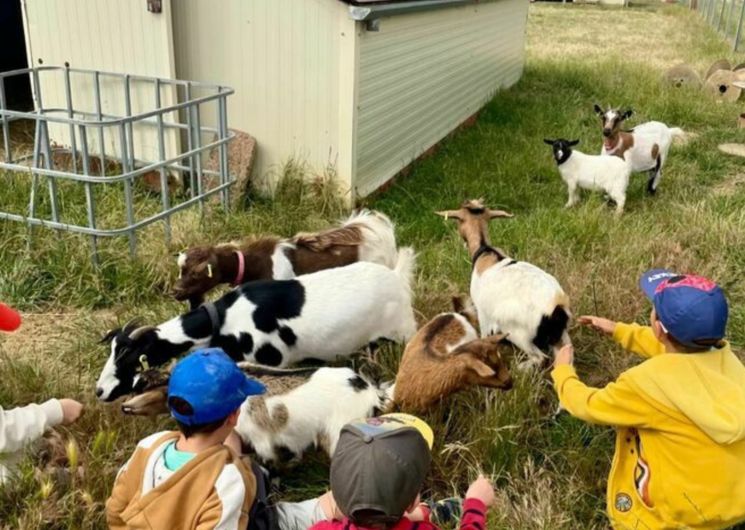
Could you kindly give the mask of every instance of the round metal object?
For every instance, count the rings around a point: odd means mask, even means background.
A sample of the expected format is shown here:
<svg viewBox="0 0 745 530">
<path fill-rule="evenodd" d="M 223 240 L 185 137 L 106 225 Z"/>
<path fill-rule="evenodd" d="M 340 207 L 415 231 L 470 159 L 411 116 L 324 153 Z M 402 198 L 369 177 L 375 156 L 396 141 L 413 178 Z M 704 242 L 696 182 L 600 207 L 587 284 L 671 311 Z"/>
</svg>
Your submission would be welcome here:
<svg viewBox="0 0 745 530">
<path fill-rule="evenodd" d="M 664 74 L 663 78 L 666 83 L 676 88 L 686 86 L 688 87 L 701 88 L 702 82 L 699 76 L 693 68 L 686 64 L 679 64 L 667 70 Z"/>
<path fill-rule="evenodd" d="M 709 68 L 705 77 L 707 80 L 716 72 L 722 70 L 731 71 L 732 67 L 731 63 L 726 59 L 721 59 L 714 62 Z"/>
<path fill-rule="evenodd" d="M 737 82 L 736 73 L 726 70 L 719 70 L 711 75 L 707 80 L 705 84 L 705 89 L 717 100 L 729 102 L 734 102 L 738 100 L 742 92 L 742 88 L 733 84 Z"/>
</svg>

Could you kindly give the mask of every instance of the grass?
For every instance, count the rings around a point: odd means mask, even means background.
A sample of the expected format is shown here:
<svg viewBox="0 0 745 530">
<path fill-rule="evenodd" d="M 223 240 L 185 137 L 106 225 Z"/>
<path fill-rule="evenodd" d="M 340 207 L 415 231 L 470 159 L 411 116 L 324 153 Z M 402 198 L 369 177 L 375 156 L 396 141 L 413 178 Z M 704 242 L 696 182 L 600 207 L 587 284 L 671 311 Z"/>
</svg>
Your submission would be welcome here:
<svg viewBox="0 0 745 530">
<path fill-rule="evenodd" d="M 658 82 L 665 68 L 686 61 L 702 72 L 720 56 L 738 62 L 721 40 L 696 15 L 676 6 L 646 5 L 623 10 L 588 6 L 531 4 L 527 64 L 520 84 L 497 95 L 483 111 L 475 125 L 448 138 L 434 156 L 421 161 L 387 192 L 365 199 L 365 205 L 385 211 L 397 222 L 399 241 L 419 250 L 415 305 L 423 319 L 447 308 L 450 294 L 467 291 L 471 266 L 453 227 L 431 213 L 435 210 L 456 207 L 463 198 L 485 197 L 489 205 L 514 211 L 516 218 L 492 223 L 491 240 L 513 255 L 551 271 L 570 294 L 576 314 L 595 313 L 629 321 L 645 321 L 649 309 L 636 288 L 637 276 L 648 267 L 663 266 L 715 276 L 726 288 L 731 302 L 730 336 L 738 351 L 745 343 L 745 286 L 739 279 L 745 263 L 745 181 L 740 160 L 719 154 L 715 146 L 722 141 L 743 141 L 743 133 L 734 128 L 739 106 L 713 103 L 699 93 L 668 89 Z M 170 425 L 169 420 L 130 419 L 94 401 L 92 387 L 108 351 L 96 342 L 106 329 L 137 315 L 155 323 L 183 309 L 166 294 L 175 275 L 171 254 L 183 246 L 264 231 L 285 234 L 322 227 L 342 214 L 341 205 L 327 194 L 328 186 L 302 186 L 297 181 L 304 168 L 293 165 L 273 200 L 255 199 L 246 211 L 235 213 L 182 214 L 174 220 L 172 245 L 164 247 L 159 226 L 141 236 L 139 260 L 127 260 L 124 242 L 105 242 L 100 272 L 91 267 L 86 239 L 36 230 L 28 251 L 29 231 L 14 224 L 0 223 L 0 299 L 26 310 L 24 327 L 18 334 L 0 337 L 0 402 L 5 408 L 64 394 L 80 398 L 89 408 L 76 426 L 59 430 L 79 445 L 79 471 L 65 481 L 51 481 L 48 472 L 33 471 L 40 458 L 29 454 L 16 481 L 0 491 L 0 528 L 104 528 L 103 507 L 116 471 L 142 436 Z M 461 394 L 426 415 L 437 434 L 434 465 L 426 494 L 438 496 L 461 492 L 479 469 L 494 475 L 498 488 L 498 504 L 488 525 L 493 529 L 606 528 L 604 488 L 613 448 L 613 431 L 589 426 L 570 417 L 548 418 L 556 400 L 544 374 L 518 374 L 514 389 L 506 393 L 472 390 Z M 565 191 L 542 137 L 580 138 L 580 148 L 590 153 L 600 149 L 599 124 L 591 109 L 594 102 L 634 107 L 636 123 L 654 118 L 696 133 L 686 146 L 673 147 L 657 198 L 646 197 L 642 175 L 631 180 L 625 216 L 618 221 L 598 194 L 587 195 L 572 211 L 564 211 Z M 583 329 L 573 329 L 578 368 L 585 381 L 601 386 L 636 361 L 613 345 Z M 326 487 L 327 461 L 318 455 L 282 478 L 285 497 L 297 500 L 320 492 Z M 384 373 L 392 377 L 401 348 L 389 346 L 381 354 Z"/>
</svg>

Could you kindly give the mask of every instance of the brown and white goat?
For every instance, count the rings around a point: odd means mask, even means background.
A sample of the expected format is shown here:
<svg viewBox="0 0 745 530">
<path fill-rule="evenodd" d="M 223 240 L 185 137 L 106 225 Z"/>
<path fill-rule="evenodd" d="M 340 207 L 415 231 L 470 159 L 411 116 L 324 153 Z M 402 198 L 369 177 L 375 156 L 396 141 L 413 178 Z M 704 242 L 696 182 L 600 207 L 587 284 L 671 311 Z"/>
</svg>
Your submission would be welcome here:
<svg viewBox="0 0 745 530">
<path fill-rule="evenodd" d="M 264 237 L 244 242 L 199 246 L 181 252 L 178 256 L 179 278 L 172 291 L 176 300 L 188 300 L 192 309 L 201 304 L 206 293 L 220 284 L 229 283 L 236 285 L 251 281 L 271 279 L 282 280 L 327 269 L 348 265 L 360 261 L 375 262 L 393 269 L 397 260 L 397 251 L 393 224 L 387 216 L 377 211 L 363 210 L 352 215 L 338 227 L 317 233 L 301 233 L 289 239 L 281 239 L 277 237 Z"/>
<path fill-rule="evenodd" d="M 633 172 L 648 172 L 649 177 L 647 188 L 649 194 L 655 194 L 661 177 L 661 173 L 674 137 L 684 135 L 684 131 L 679 128 L 670 128 L 666 124 L 655 121 L 646 122 L 636 126 L 631 130 L 622 130 L 622 124 L 633 114 L 633 110 L 629 109 L 623 112 L 618 109 L 610 108 L 604 110 L 596 104 L 594 110 L 601 120 L 604 139 L 600 155 L 612 155 L 629 161 Z"/>
<path fill-rule="evenodd" d="M 460 209 L 438 212 L 443 218 L 457 220 L 459 233 L 466 243 L 472 263 L 470 294 L 477 311 L 482 337 L 503 333 L 508 336 L 509 341 L 528 355 L 528 359 L 522 366 L 538 366 L 544 361 L 546 353 L 570 342 L 567 330 L 570 319 L 569 299 L 555 278 L 541 269 L 529 263 L 512 259 L 501 250 L 489 244 L 488 225 L 490 219 L 513 216 L 505 211 L 487 209 L 482 200 L 471 200 L 463 203 Z"/>
<path fill-rule="evenodd" d="M 407 345 L 402 358 L 396 378 L 393 401 L 396 407 L 407 412 L 421 412 L 454 393 L 472 386 L 483 386 L 507 390 L 512 387 L 512 380 L 507 363 L 499 350 L 505 346 L 500 344 L 506 336 L 500 334 L 480 339 L 476 330 L 476 316 L 472 307 L 465 307 L 460 298 L 453 298 L 454 312 L 439 314 L 422 327 Z"/>
</svg>

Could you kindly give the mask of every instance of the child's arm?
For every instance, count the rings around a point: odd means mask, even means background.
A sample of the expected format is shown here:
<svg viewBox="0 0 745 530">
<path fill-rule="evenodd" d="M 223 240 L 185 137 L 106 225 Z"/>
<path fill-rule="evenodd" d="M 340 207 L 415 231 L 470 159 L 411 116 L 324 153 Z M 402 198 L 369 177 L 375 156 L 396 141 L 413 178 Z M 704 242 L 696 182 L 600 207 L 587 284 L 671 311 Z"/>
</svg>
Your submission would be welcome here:
<svg viewBox="0 0 745 530">
<path fill-rule="evenodd" d="M 555 366 L 551 374 L 561 405 L 572 415 L 585 421 L 598 424 L 618 426 L 643 426 L 652 422 L 659 413 L 645 401 L 640 398 L 623 374 L 614 382 L 601 389 L 589 387 L 580 381 L 572 364 L 571 346 L 565 346 L 556 357 Z"/>
<path fill-rule="evenodd" d="M 107 501 L 105 507 L 107 524 L 110 529 L 117 530 L 126 530 L 127 526 L 125 522 L 121 517 L 122 512 L 127 508 L 135 494 L 135 490 L 132 486 L 132 481 L 127 480 L 127 471 L 130 464 L 134 458 L 134 453 L 129 461 L 120 469 L 117 475 L 113 489 L 110 497 Z"/>
<path fill-rule="evenodd" d="M 23 448 L 25 444 L 41 437 L 46 429 L 61 424 L 64 418 L 62 405 L 59 400 L 53 399 L 40 404 L 31 404 L 24 407 L 19 407 L 5 412 L 0 407 L 0 453 L 17 451 Z"/>
<path fill-rule="evenodd" d="M 460 530 L 484 530 L 486 527 L 486 514 L 488 507 L 493 505 L 495 500 L 494 490 L 491 482 L 481 475 L 469 486 L 464 501 L 460 524 Z"/>
<path fill-rule="evenodd" d="M 581 316 L 578 320 L 579 323 L 590 327 L 605 334 L 610 336 L 625 349 L 633 352 L 645 357 L 651 357 L 665 352 L 663 345 L 656 338 L 651 328 L 634 324 L 626 324 L 595 316 Z"/>
<path fill-rule="evenodd" d="M 645 357 L 652 357 L 660 354 L 665 353 L 665 347 L 654 335 L 652 328 L 648 326 L 641 326 L 637 324 L 633 324 L 617 323 L 613 332 L 613 339 L 625 349 L 633 352 Z"/>
<path fill-rule="evenodd" d="M 216 484 L 214 489 L 203 505 L 197 520 L 195 530 L 244 530 L 248 524 L 248 511 L 253 503 L 253 497 L 246 503 L 247 486 L 242 477 L 238 475 L 220 485 Z M 220 488 L 219 493 L 216 488 Z"/>
</svg>

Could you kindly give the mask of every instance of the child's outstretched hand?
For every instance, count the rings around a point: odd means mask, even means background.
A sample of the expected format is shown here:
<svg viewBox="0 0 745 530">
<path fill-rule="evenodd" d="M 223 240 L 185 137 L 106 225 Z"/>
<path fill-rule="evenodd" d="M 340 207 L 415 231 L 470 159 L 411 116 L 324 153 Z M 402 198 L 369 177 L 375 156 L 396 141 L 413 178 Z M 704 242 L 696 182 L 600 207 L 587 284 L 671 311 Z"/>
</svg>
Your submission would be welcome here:
<svg viewBox="0 0 745 530">
<path fill-rule="evenodd" d="M 62 425 L 70 425 L 77 421 L 84 412 L 84 406 L 80 403 L 72 399 L 64 398 L 59 400 L 63 413 L 63 418 Z"/>
<path fill-rule="evenodd" d="M 554 363 L 554 367 L 557 367 L 561 365 L 573 365 L 574 350 L 573 346 L 570 344 L 563 346 L 555 356 Z"/>
<path fill-rule="evenodd" d="M 480 475 L 468 488 L 465 498 L 467 499 L 471 498 L 480 500 L 487 508 L 493 505 L 495 501 L 495 494 L 491 482 L 482 475 Z"/>
<path fill-rule="evenodd" d="M 577 319 L 580 324 L 592 327 L 596 330 L 608 335 L 612 335 L 616 326 L 616 322 L 605 318 L 594 316 L 581 316 Z"/>
</svg>

